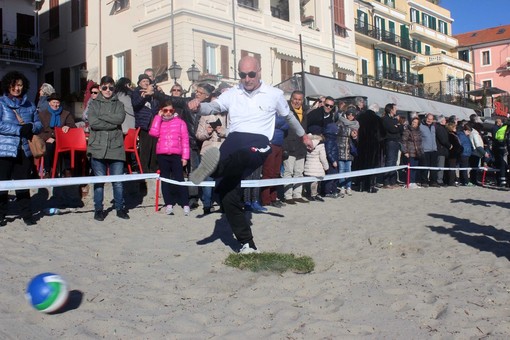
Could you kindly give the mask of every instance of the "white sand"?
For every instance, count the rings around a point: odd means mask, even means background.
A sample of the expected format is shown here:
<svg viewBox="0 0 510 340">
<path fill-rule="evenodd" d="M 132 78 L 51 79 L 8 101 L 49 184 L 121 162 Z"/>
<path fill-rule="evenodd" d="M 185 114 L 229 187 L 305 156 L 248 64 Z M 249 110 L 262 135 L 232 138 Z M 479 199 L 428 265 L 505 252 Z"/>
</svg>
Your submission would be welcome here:
<svg viewBox="0 0 510 340">
<path fill-rule="evenodd" d="M 59 216 L 43 216 L 35 227 L 26 227 L 19 219 L 0 229 L 1 267 L 0 296 L 0 339 L 92 338 L 127 339 L 331 339 L 357 338 L 378 339 L 507 339 L 510 334 L 510 200 L 508 191 L 464 187 L 409 190 L 381 190 L 378 194 L 356 193 L 351 197 L 270 209 L 269 213 L 253 215 L 253 228 L 256 242 L 261 250 L 312 256 L 316 264 L 315 271 L 309 274 L 252 273 L 225 266 L 223 262 L 236 244 L 219 212 L 199 219 L 200 208 L 186 218 L 178 208 L 174 217 L 154 212 L 154 196 L 146 196 L 141 206 L 130 210 L 131 221 L 119 220 L 112 211 L 102 223 L 93 220 L 93 205 L 89 196 L 84 207 L 75 213 Z M 24 299 L 24 291 L 31 277 L 46 271 L 58 273 L 67 280 L 73 298 L 70 310 L 54 315 L 46 315 L 33 310 Z M 106 188 L 107 202 L 112 190 Z"/>
</svg>

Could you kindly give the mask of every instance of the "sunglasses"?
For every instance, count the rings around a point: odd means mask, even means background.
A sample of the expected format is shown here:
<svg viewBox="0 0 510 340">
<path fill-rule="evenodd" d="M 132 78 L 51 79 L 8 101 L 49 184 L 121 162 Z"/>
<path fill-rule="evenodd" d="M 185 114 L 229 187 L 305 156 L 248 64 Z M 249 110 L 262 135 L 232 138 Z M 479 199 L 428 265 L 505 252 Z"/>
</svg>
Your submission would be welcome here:
<svg viewBox="0 0 510 340">
<path fill-rule="evenodd" d="M 325 104 L 323 105 L 327 108 L 333 108 L 334 106 L 335 105 Z"/>
<path fill-rule="evenodd" d="M 95 95 L 99 94 L 99 91 L 91 91 L 91 94 L 97 94 Z"/>
<path fill-rule="evenodd" d="M 164 114 L 171 113 L 172 115 L 175 111 L 176 110 L 172 108 L 168 109 L 170 108 L 163 108 L 162 111 Z"/>
<path fill-rule="evenodd" d="M 171 92 L 182 92 L 182 90 L 180 89 L 171 89 Z"/>
<path fill-rule="evenodd" d="M 255 78 L 257 74 L 257 72 L 253 71 L 247 73 L 243 72 L 239 72 L 238 74 L 241 79 L 245 79 L 248 75 L 249 78 Z"/>
<path fill-rule="evenodd" d="M 112 86 L 102 86 L 101 89 L 103 91 L 108 91 L 106 90 L 113 91 L 114 89 L 114 87 Z"/>
</svg>

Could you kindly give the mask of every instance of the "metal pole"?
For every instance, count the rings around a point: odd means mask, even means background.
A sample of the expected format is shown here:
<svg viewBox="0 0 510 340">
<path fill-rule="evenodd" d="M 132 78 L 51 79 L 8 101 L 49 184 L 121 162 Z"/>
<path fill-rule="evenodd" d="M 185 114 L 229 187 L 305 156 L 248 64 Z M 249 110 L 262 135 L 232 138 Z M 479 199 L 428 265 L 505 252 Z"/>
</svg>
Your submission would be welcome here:
<svg viewBox="0 0 510 340">
<path fill-rule="evenodd" d="M 303 54 L 302 41 L 302 37 L 300 33 L 299 36 L 300 53 L 301 69 L 301 74 L 302 88 L 302 92 L 305 93 L 305 83 L 304 64 Z"/>
<path fill-rule="evenodd" d="M 175 60 L 174 49 L 174 2 L 175 1 L 171 0 L 171 31 L 172 29 L 171 35 L 172 59 L 172 64 L 173 64 Z"/>
<path fill-rule="evenodd" d="M 332 72 L 333 78 L 337 78 L 336 76 L 335 67 L 336 63 L 335 40 L 335 30 L 334 11 L 334 4 L 333 0 L 330 0 L 330 4 L 331 22 L 332 44 L 333 54 L 332 63 L 332 67 L 333 71 Z"/>
</svg>

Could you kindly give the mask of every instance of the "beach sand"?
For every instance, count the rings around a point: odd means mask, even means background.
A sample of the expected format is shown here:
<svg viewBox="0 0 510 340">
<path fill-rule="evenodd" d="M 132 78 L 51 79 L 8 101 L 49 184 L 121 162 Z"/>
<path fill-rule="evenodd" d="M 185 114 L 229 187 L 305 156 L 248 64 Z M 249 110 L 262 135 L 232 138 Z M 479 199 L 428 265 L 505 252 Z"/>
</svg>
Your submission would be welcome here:
<svg viewBox="0 0 510 340">
<path fill-rule="evenodd" d="M 181 208 L 177 208 L 175 217 L 154 211 L 154 189 L 140 202 L 130 193 L 130 221 L 121 220 L 111 211 L 103 223 L 93 220 L 92 189 L 83 206 L 73 213 L 55 216 L 40 216 L 37 226 L 27 227 L 18 219 L 0 229 L 1 267 L 0 296 L 0 339 L 43 339 L 56 338 L 89 339 L 374 339 L 507 339 L 510 334 L 510 192 L 503 190 L 461 187 L 443 188 L 381 190 L 375 194 L 353 192 L 354 196 L 270 209 L 268 213 L 251 215 L 256 244 L 261 250 L 311 256 L 316 264 L 315 270 L 309 274 L 282 273 L 255 273 L 228 267 L 222 263 L 238 247 L 224 218 L 218 213 L 200 217 L 201 207 L 185 218 Z M 28 304 L 24 296 L 26 286 L 32 277 L 43 272 L 59 273 L 68 282 L 71 298 L 64 312 L 52 315 L 39 313 Z M 42 188 L 36 198 L 44 200 L 48 196 Z M 111 199 L 111 188 L 107 185 L 105 203 Z"/>
</svg>

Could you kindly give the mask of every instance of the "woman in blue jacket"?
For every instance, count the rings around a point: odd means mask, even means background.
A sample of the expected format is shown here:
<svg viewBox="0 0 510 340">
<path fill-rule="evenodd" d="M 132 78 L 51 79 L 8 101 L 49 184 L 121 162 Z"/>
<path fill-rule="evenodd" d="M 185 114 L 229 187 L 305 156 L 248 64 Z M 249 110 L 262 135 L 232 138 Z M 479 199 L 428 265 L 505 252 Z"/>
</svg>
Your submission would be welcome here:
<svg viewBox="0 0 510 340">
<path fill-rule="evenodd" d="M 27 96 L 27 92 L 29 88 L 29 81 L 21 72 L 13 71 L 4 75 L 1 81 L 2 96 L 0 98 L 0 180 L 18 180 L 30 178 L 33 167 L 33 158 L 28 143 L 34 134 L 38 134 L 42 128 L 35 105 L 28 100 Z M 30 205 L 30 193 L 28 189 L 16 190 L 16 201 L 21 212 L 21 216 L 26 225 L 35 225 Z M 0 191 L 0 226 L 4 226 L 8 223 L 6 219 L 8 204 L 8 191 Z"/>
</svg>

